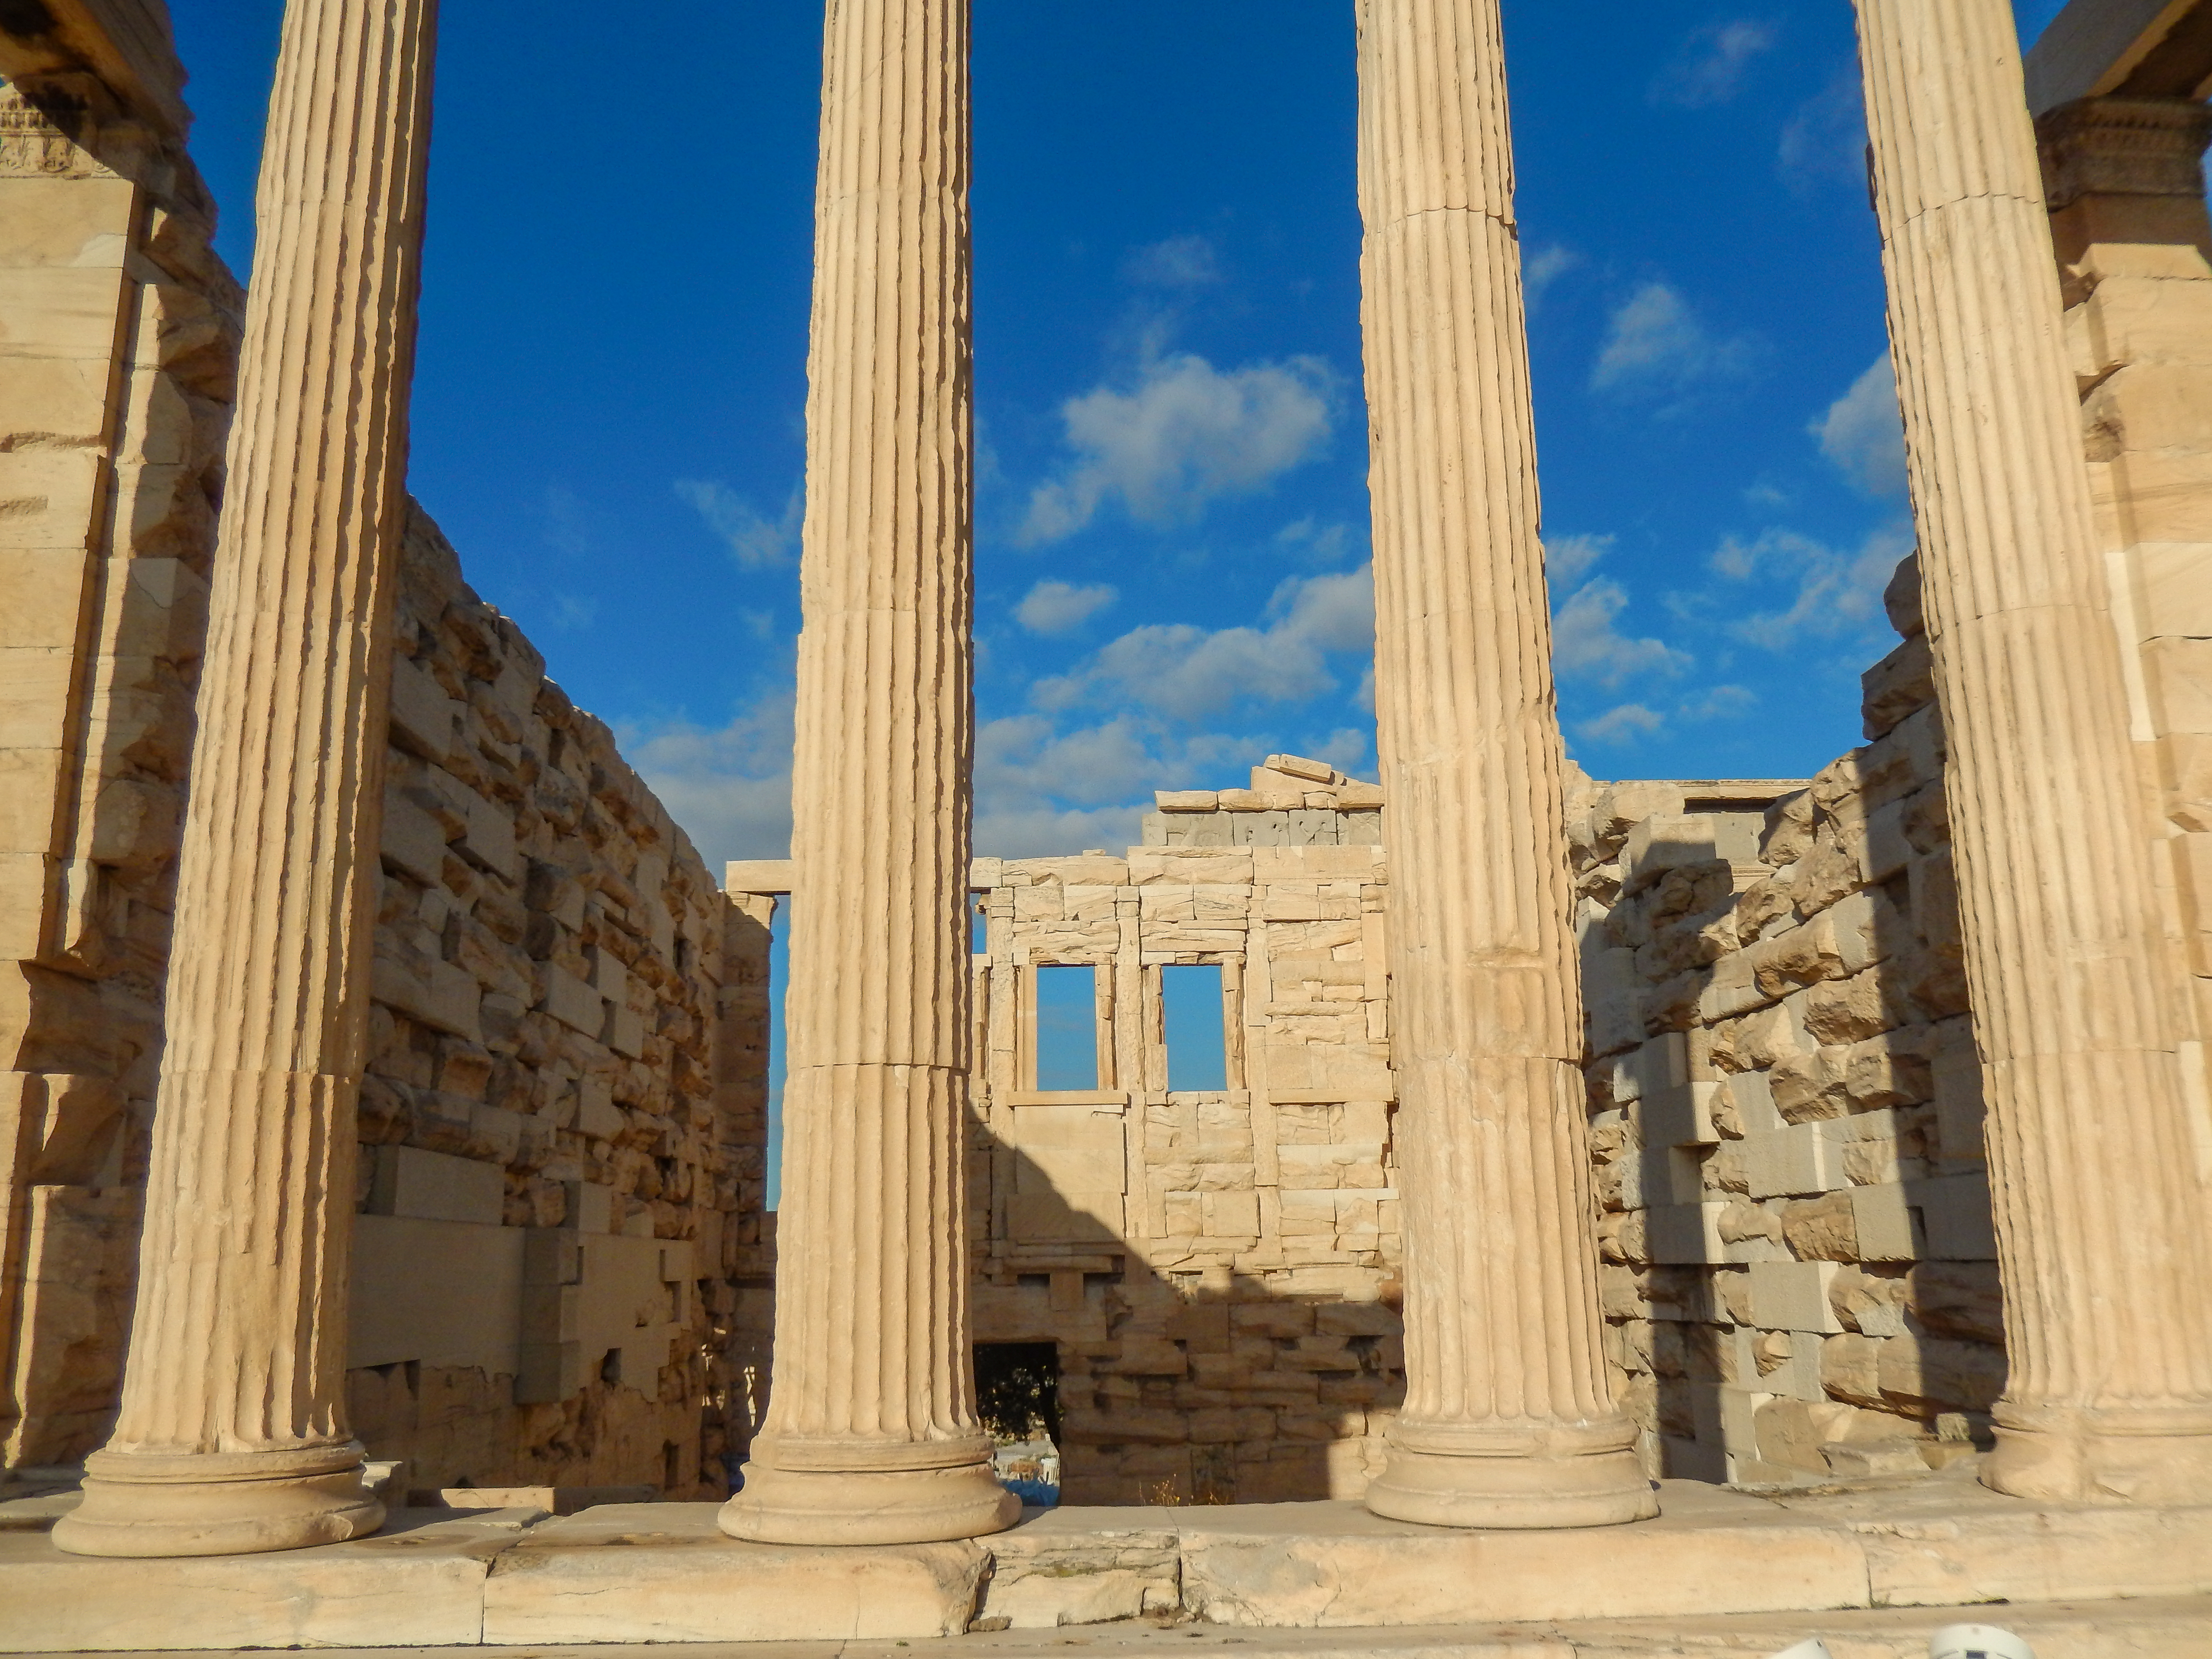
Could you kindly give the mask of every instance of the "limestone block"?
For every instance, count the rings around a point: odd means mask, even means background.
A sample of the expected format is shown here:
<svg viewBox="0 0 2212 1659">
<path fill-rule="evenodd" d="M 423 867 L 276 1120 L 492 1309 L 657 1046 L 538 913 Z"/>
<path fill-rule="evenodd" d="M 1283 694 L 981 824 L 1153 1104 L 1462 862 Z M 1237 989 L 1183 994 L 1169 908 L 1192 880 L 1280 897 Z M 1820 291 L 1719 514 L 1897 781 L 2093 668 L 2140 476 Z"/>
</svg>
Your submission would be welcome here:
<svg viewBox="0 0 2212 1659">
<path fill-rule="evenodd" d="M 543 963 L 538 966 L 538 1006 L 570 1029 L 595 1040 L 600 1038 L 606 1024 L 606 1000 L 586 982 L 552 963 Z"/>
<path fill-rule="evenodd" d="M 1831 1304 L 1829 1288 L 1838 1268 L 1833 1261 L 1752 1262 L 1747 1269 L 1750 1290 L 1749 1322 L 1764 1329 L 1834 1334 L 1844 1328 Z"/>
<path fill-rule="evenodd" d="M 515 1393 L 517 1403 L 549 1403 L 566 1398 L 591 1378 L 623 1382 L 650 1394 L 683 1325 L 688 1322 L 693 1247 L 687 1243 L 563 1229 L 528 1230 L 524 1248 L 520 1352 Z"/>
<path fill-rule="evenodd" d="M 44 1533 L 0 1532 L 0 1647 L 21 1653 L 204 1649 L 476 1645 L 482 1638 L 482 1612 L 489 1560 L 517 1536 L 514 1520 L 496 1514 L 458 1520 L 446 1511 L 416 1510 L 392 1514 L 377 1535 L 349 1542 L 263 1555 L 115 1560 L 64 1554 Z"/>
<path fill-rule="evenodd" d="M 1212 1624 L 1302 1628 L 1533 1621 L 1567 1618 L 1671 1617 L 1692 1613 L 1864 1605 L 1865 1569 L 1855 1540 L 1840 1531 L 1781 1516 L 1760 1499 L 1670 1485 L 1663 1518 L 1607 1529 L 1601 1536 L 1605 1571 L 1590 1571 L 1590 1536 L 1563 1548 L 1559 1532 L 1455 1531 L 1353 1518 L 1350 1504 L 1291 1504 L 1199 1512 L 1182 1524 L 1184 1607 Z M 1755 1559 L 1759 1572 L 1741 1570 Z"/>
<path fill-rule="evenodd" d="M 1645 1212 L 1644 1219 L 1650 1260 L 1661 1265 L 1689 1265 L 1720 1262 L 1729 1258 L 1719 1229 L 1720 1216 L 1728 1206 L 1719 1202 L 1658 1206 Z"/>
<path fill-rule="evenodd" d="M 391 731 L 395 743 L 433 763 L 443 761 L 459 741 L 462 706 L 448 696 L 428 671 L 406 657 L 394 656 L 391 697 Z"/>
<path fill-rule="evenodd" d="M 2147 689 L 2151 700 L 2153 721 L 2160 733 L 2212 733 L 2212 640 L 2160 636 L 2146 641 L 2141 653 Z"/>
<path fill-rule="evenodd" d="M 1914 1267 L 1906 1280 L 1905 1296 L 1913 1315 L 1925 1329 L 1939 1336 L 2001 1345 L 2005 1339 L 2002 1315 L 2002 1291 L 1994 1262 L 1923 1261 Z"/>
<path fill-rule="evenodd" d="M 2147 634 L 2212 639 L 2212 577 L 2207 574 L 2212 565 L 2212 551 L 2203 540 L 2142 542 L 2130 549 Z M 2201 378 L 2197 395 L 2201 401 Z"/>
<path fill-rule="evenodd" d="M 1864 733 L 1869 738 L 1880 738 L 1909 715 L 1936 701 L 1932 653 L 1924 634 L 1906 640 L 1862 676 Z"/>
<path fill-rule="evenodd" d="M 489 1375 L 514 1375 L 519 1370 L 525 1243 L 524 1230 L 454 1221 L 371 1213 L 354 1218 L 346 1364 L 349 1369 L 404 1361 L 480 1370 Z M 413 1152 L 408 1148 L 380 1147 L 379 1152 Z"/>
<path fill-rule="evenodd" d="M 480 1044 L 482 991 L 474 976 L 455 964 L 431 958 L 404 962 L 380 949 L 373 965 L 371 993 L 374 1000 L 431 1028 Z"/>
<path fill-rule="evenodd" d="M 1084 1510 L 1030 1510 L 1016 1527 L 993 1538 L 988 1546 L 993 1562 L 975 1629 L 1042 1629 L 1103 1623 L 1176 1612 L 1180 1606 L 1179 1555 L 1176 1534 L 1140 1511 Z"/>
<path fill-rule="evenodd" d="M 2212 1508 L 2036 1506 L 2013 1502 L 1965 1487 L 1953 1507 L 1890 1519 L 1871 1516 L 1850 1523 L 1864 1551 L 1873 1601 L 1888 1607 L 1944 1606 L 1996 1601 L 2045 1601 L 2079 1596 L 2130 1597 L 2203 1594 L 2212 1588 Z"/>
<path fill-rule="evenodd" d="M 483 1590 L 482 1642 L 490 1644 L 919 1638 L 957 1635 L 966 1630 L 990 1558 L 982 1547 L 966 1542 L 855 1548 L 784 1547 L 740 1542 L 720 1534 L 711 1503 L 609 1505 L 543 1523 L 499 1558 Z"/>
<path fill-rule="evenodd" d="M 368 1213 L 389 1217 L 467 1223 L 494 1227 L 501 1225 L 504 1191 L 502 1164 L 457 1157 L 410 1146 L 386 1145 L 373 1148 Z"/>
<path fill-rule="evenodd" d="M 1822 1123 L 1792 1124 L 1778 1130 L 1748 1135 L 1741 1143 L 1750 1197 L 1761 1198 L 1829 1192 L 1849 1184 L 1839 1140 Z"/>
<path fill-rule="evenodd" d="M 1962 1261 L 1997 1260 L 1997 1253 L 1987 1173 L 1980 1172 L 1903 1182 L 1906 1203 L 1920 1213 L 1926 1240 L 1926 1253 L 1931 1260 Z"/>
</svg>

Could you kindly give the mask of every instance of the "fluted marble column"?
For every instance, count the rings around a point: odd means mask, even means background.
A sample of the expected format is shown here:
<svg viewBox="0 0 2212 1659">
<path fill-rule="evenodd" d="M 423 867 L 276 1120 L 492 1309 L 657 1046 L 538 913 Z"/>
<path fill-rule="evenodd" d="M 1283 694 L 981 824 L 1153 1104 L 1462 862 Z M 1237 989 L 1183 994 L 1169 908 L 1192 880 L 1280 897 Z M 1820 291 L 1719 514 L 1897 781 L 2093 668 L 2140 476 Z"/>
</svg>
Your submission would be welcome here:
<svg viewBox="0 0 2212 1659">
<path fill-rule="evenodd" d="M 877 1544 L 973 1537 L 1011 1524 L 1019 1505 L 990 1475 L 990 1443 L 976 1421 L 968 1330 L 962 1160 L 969 1066 L 968 890 L 972 751 L 972 416 L 969 300 L 967 0 L 829 0 L 817 202 L 793 805 L 794 902 L 787 1013 L 789 1038 L 773 1389 L 766 1422 L 720 1526 L 738 1537 L 782 1542 Z"/>
<path fill-rule="evenodd" d="M 1948 784 L 1975 1027 L 1984 1058 L 1988 1142 L 2011 1369 L 1986 1481 L 2021 1497 L 2115 1502 L 2203 1501 L 2212 1468 L 2212 1261 L 2177 1061 L 2150 847 L 2137 811 L 2122 670 L 2093 518 L 2077 396 L 2062 344 L 2060 296 L 2011 8 L 2004 0 L 1859 0 L 1861 41 L 1891 320 L 1931 644 L 1949 745 Z"/>
<path fill-rule="evenodd" d="M 55 1542 L 78 1553 L 144 1556 L 236 1553 L 331 1542 L 374 1530 L 383 1510 L 362 1489 L 362 1449 L 343 1422 L 344 1310 L 356 1152 L 353 1115 L 364 1055 L 387 709 L 392 579 L 402 526 L 435 0 L 291 0 L 286 10 L 257 203 L 258 236 L 198 705 L 199 724 L 183 840 L 160 1083 L 132 1336 L 117 1430 L 89 1462 L 83 1505 L 56 1528 Z"/>
<path fill-rule="evenodd" d="M 1368 1506 L 1384 1516 L 1450 1526 L 1546 1527 L 1618 1523 L 1655 1513 L 1654 1496 L 1632 1451 L 1634 1428 L 1612 1401 L 1601 1354 L 1579 1058 L 1583 1042 L 1539 511 L 1498 0 L 1360 0 L 1359 179 L 1377 623 L 1376 703 L 1393 897 L 1391 949 L 1404 1222 L 1407 1396 Z"/>
</svg>

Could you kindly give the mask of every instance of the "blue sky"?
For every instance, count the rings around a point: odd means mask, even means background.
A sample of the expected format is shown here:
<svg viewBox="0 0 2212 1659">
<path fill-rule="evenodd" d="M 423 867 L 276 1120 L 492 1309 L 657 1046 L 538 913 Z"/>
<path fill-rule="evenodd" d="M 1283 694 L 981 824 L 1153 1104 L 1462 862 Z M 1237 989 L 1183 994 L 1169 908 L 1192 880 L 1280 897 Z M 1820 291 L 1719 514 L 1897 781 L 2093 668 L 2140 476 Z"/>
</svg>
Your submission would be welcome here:
<svg viewBox="0 0 2212 1659">
<path fill-rule="evenodd" d="M 976 311 L 980 433 L 978 850 L 1016 855 L 1125 844 L 1152 788 L 1230 786 L 1270 750 L 1303 751 L 1372 777 L 1364 419 L 1359 403 L 1352 38 L 1348 0 L 975 0 Z M 608 33 L 603 6 L 478 3 L 445 8 L 411 484 L 459 547 L 474 586 L 532 635 L 569 693 L 607 720 L 709 858 L 781 855 L 785 842 L 819 9 L 812 0 L 743 0 L 684 8 L 664 40 Z M 1804 775 L 1857 740 L 1857 673 L 1891 646 L 1879 590 L 1909 545 L 1846 0 L 1506 2 L 1562 720 L 1575 757 L 1597 776 Z M 279 0 L 173 0 L 199 123 L 194 149 L 227 212 L 222 246 L 240 271 Z M 2022 0 L 2031 33 L 2057 7 Z"/>
</svg>

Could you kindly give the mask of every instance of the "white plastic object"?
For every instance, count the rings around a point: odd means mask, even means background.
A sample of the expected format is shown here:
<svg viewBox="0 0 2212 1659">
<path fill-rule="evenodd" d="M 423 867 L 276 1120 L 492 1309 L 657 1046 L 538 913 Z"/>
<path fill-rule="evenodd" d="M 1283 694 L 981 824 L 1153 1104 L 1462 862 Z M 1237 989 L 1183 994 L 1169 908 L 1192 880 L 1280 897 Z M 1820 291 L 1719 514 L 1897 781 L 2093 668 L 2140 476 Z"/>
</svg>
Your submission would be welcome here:
<svg viewBox="0 0 2212 1659">
<path fill-rule="evenodd" d="M 2036 1659 L 2027 1641 L 2014 1633 L 1995 1626 L 1979 1624 L 1961 1624 L 1944 1627 L 1931 1636 L 1929 1650 L 1929 1659 Z"/>
<path fill-rule="evenodd" d="M 1831 1651 L 1820 1638 L 1812 1638 L 1771 1656 L 1771 1659 L 1833 1659 Z"/>
</svg>

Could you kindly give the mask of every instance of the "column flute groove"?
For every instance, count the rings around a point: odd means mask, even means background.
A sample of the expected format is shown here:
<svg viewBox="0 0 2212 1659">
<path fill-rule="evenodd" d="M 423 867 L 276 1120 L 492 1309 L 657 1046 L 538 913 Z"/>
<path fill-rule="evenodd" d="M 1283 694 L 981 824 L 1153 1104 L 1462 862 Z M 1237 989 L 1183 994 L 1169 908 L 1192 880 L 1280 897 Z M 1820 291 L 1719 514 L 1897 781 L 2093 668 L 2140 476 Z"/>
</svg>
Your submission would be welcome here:
<svg viewBox="0 0 2212 1659">
<path fill-rule="evenodd" d="M 1656 1512 L 1628 1420 L 1612 1402 L 1601 1358 L 1580 1058 L 1583 1037 L 1553 693 L 1503 52 L 1497 0 L 1361 0 L 1359 56 L 1364 313 L 1377 599 L 1376 704 L 1393 898 L 1391 962 L 1406 1252 L 1407 1400 L 1368 1506 L 1395 1518 L 1451 1526 L 1541 1527 L 1615 1524 Z"/>
<path fill-rule="evenodd" d="M 375 1530 L 384 1511 L 363 1488 L 362 1450 L 343 1419 L 345 1302 L 355 1162 L 354 1110 L 363 1065 L 389 682 L 392 579 L 401 531 L 435 19 L 434 0 L 292 0 L 286 11 L 257 202 L 258 231 L 212 593 L 167 996 L 167 1033 L 154 1129 L 134 1322 L 118 1425 L 88 1463 L 83 1504 L 55 1528 L 56 1544 L 80 1554 L 161 1556 L 250 1553 L 336 1541 Z"/>
<path fill-rule="evenodd" d="M 775 1385 L 765 1424 L 720 1524 L 733 1536 L 779 1542 L 878 1544 L 974 1537 L 1010 1525 L 1020 1506 L 991 1476 L 991 1443 L 976 1419 L 967 1317 L 963 1149 L 970 1059 L 968 894 L 972 750 L 972 399 L 969 303 L 967 0 L 829 0 L 825 35 L 796 726 L 784 1200 L 779 1216 Z"/>
<path fill-rule="evenodd" d="M 2179 1072 L 2148 827 L 2139 818 L 2124 682 L 2085 465 L 2079 404 L 2062 341 L 2062 302 L 2012 11 L 2003 0 L 1858 0 L 1860 36 L 1892 336 L 1936 675 L 1949 744 L 1948 774 L 1968 979 L 1984 1073 L 1988 1149 L 2011 1370 L 1984 1480 L 2024 1498 L 2109 1502 L 2197 1501 L 2212 1471 L 2212 1262 Z"/>
</svg>

